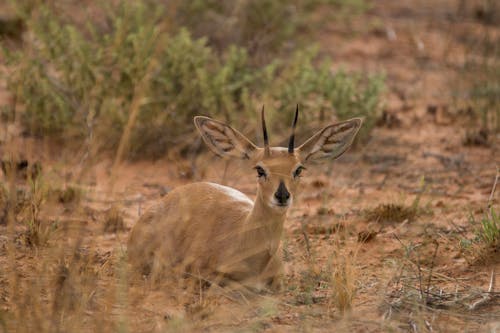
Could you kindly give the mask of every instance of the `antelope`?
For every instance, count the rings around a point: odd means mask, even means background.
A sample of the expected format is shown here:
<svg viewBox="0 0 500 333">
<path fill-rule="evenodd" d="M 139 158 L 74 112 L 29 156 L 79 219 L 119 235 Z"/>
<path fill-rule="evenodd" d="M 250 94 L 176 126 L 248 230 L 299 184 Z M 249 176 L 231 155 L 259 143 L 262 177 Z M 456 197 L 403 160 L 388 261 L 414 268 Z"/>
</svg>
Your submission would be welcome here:
<svg viewBox="0 0 500 333">
<path fill-rule="evenodd" d="M 298 148 L 294 147 L 295 131 L 298 115 L 298 105 L 292 124 L 288 147 L 270 147 L 263 108 L 261 114 L 264 148 L 258 147 L 241 133 L 225 123 L 203 116 L 195 116 L 194 123 L 203 140 L 213 152 L 221 157 L 248 160 L 255 170 L 257 178 L 257 192 L 254 202 L 241 192 L 233 188 L 209 182 L 197 182 L 175 188 L 159 202 L 144 213 L 132 229 L 128 244 L 128 257 L 133 269 L 143 275 L 161 276 L 166 272 L 173 272 L 177 269 L 184 273 L 188 272 L 207 281 L 232 282 L 260 290 L 267 287 L 278 291 L 281 287 L 284 274 L 280 244 L 287 213 L 294 200 L 301 181 L 302 173 L 310 163 L 339 157 L 350 147 L 362 123 L 361 119 L 357 118 L 328 125 L 316 133 Z"/>
</svg>

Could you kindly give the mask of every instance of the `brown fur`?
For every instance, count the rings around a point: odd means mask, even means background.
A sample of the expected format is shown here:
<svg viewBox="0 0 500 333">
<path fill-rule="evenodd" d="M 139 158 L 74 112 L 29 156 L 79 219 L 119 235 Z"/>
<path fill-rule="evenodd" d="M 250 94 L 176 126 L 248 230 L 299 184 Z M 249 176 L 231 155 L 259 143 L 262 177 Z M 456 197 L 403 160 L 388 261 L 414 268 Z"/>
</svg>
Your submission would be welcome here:
<svg viewBox="0 0 500 333">
<path fill-rule="evenodd" d="M 143 215 L 132 230 L 128 245 L 128 258 L 137 271 L 161 279 L 165 273 L 176 271 L 199 276 L 211 281 L 237 281 L 253 287 L 261 288 L 264 284 L 279 287 L 284 268 L 281 259 L 280 242 L 287 211 L 296 195 L 301 178 L 293 175 L 299 166 L 311 161 L 310 157 L 340 156 L 350 145 L 361 124 L 359 118 L 326 127 L 291 154 L 286 149 L 277 147 L 270 148 L 270 154 L 265 154 L 265 150 L 257 147 L 241 134 L 227 125 L 204 117 L 196 117 L 195 122 L 204 140 L 215 153 L 222 156 L 246 158 L 266 172 L 266 177 L 259 177 L 257 195 L 253 204 L 244 194 L 233 189 L 206 182 L 194 183 L 176 188 Z M 274 195 L 282 181 L 290 195 L 290 199 L 280 207 Z"/>
</svg>

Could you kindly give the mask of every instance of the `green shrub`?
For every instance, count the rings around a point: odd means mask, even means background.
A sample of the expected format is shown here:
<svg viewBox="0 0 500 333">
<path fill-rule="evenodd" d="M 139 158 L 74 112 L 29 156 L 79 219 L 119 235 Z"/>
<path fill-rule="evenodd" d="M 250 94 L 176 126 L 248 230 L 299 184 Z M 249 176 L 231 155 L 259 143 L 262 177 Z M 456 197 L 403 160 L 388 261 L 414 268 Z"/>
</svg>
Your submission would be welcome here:
<svg viewBox="0 0 500 333">
<path fill-rule="evenodd" d="M 317 48 L 310 48 L 303 51 L 296 52 L 287 63 L 282 65 L 281 72 L 277 79 L 277 89 L 271 90 L 274 94 L 273 99 L 279 101 L 279 110 L 290 109 L 297 103 L 306 104 L 308 121 L 324 122 L 334 116 L 340 120 L 355 117 L 364 117 L 364 123 L 358 137 L 359 140 L 366 140 L 374 125 L 377 117 L 380 104 L 380 96 L 384 87 L 384 76 L 378 75 L 364 77 L 358 74 L 350 74 L 343 70 L 332 72 L 330 61 L 325 60 L 317 67 Z M 284 116 L 288 112 L 281 112 Z"/>
<path fill-rule="evenodd" d="M 301 44 L 308 35 L 300 32 L 310 31 L 328 20 L 334 20 L 339 23 L 362 13 L 370 7 L 366 0 L 243 0 L 200 0 L 190 1 L 174 0 L 171 11 L 177 25 L 187 27 L 197 37 L 207 37 L 210 45 L 214 46 L 218 51 L 222 51 L 231 45 L 236 45 L 246 48 L 252 56 L 252 62 L 261 64 L 266 63 L 278 53 L 289 52 L 291 48 Z"/>
<path fill-rule="evenodd" d="M 489 132 L 500 133 L 500 37 L 488 26 L 497 24 L 500 17 L 500 6 L 498 2 L 488 0 L 479 4 L 471 3 L 472 8 L 468 8 L 469 13 L 461 13 L 479 21 L 483 24 L 473 31 L 466 30 L 461 37 L 465 45 L 465 62 L 459 73 L 459 80 L 453 83 L 458 98 L 472 113 L 472 121 L 469 127 L 474 132 L 482 131 L 487 138 Z M 464 1 L 464 11 L 466 6 Z"/>
<path fill-rule="evenodd" d="M 468 238 L 460 239 L 460 246 L 463 252 L 478 260 L 483 261 L 491 256 L 491 255 L 496 256 L 498 251 L 500 248 L 500 215 L 498 211 L 496 213 L 492 206 L 481 218 L 479 221 L 471 214 L 469 216 L 469 223 L 474 230 L 474 238 Z"/>
<path fill-rule="evenodd" d="M 491 207 L 489 214 L 485 214 L 482 218 L 480 228 L 476 230 L 477 238 L 484 242 L 488 246 L 492 247 L 500 245 L 500 214 L 495 213 L 495 211 Z"/>
<path fill-rule="evenodd" d="M 356 116 L 366 117 L 362 137 L 366 138 L 376 117 L 384 79 L 379 76 L 365 77 L 340 71 L 333 73 L 327 60 L 318 59 L 316 48 L 308 48 L 263 64 L 256 63 L 247 47 L 231 45 L 218 52 L 210 45 L 207 38 L 194 38 L 186 28 L 174 29 L 163 5 L 139 2 L 122 2 L 118 6 L 101 10 L 105 18 L 86 24 L 79 24 L 46 6 L 37 6 L 27 17 L 27 27 L 32 33 L 31 41 L 17 51 L 3 50 L 11 65 L 16 69 L 8 82 L 9 89 L 24 106 L 20 118 L 29 134 L 51 137 L 80 145 L 84 142 L 95 151 L 116 149 L 132 110 L 138 108 L 138 114 L 133 123 L 127 154 L 128 158 L 160 157 L 172 146 L 182 149 L 190 146 L 193 130 L 192 119 L 195 114 L 204 114 L 230 121 L 236 126 L 252 121 L 263 103 L 288 112 L 277 112 L 277 117 L 289 117 L 296 103 L 300 103 L 308 118 L 322 120 L 329 117 L 326 111 L 340 119 Z M 261 1 L 260 6 L 275 6 L 268 1 Z"/>
</svg>

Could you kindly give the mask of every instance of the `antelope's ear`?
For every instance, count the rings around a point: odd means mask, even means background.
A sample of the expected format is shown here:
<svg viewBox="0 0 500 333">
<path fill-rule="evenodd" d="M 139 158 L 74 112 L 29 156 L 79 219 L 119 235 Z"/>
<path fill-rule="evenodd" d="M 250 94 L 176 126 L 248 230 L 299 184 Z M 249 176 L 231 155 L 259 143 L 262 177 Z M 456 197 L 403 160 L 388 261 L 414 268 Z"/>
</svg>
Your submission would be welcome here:
<svg viewBox="0 0 500 333">
<path fill-rule="evenodd" d="M 304 163 L 328 159 L 335 159 L 342 155 L 351 145 L 362 124 L 362 120 L 359 118 L 354 118 L 349 120 L 327 126 L 315 134 L 302 145 L 298 149 L 299 155 Z"/>
<path fill-rule="evenodd" d="M 219 156 L 224 157 L 246 159 L 250 159 L 253 154 L 257 151 L 258 147 L 254 145 L 251 141 L 238 131 L 223 123 L 204 116 L 195 116 L 194 121 L 195 125 L 205 142 L 212 151 Z"/>
</svg>

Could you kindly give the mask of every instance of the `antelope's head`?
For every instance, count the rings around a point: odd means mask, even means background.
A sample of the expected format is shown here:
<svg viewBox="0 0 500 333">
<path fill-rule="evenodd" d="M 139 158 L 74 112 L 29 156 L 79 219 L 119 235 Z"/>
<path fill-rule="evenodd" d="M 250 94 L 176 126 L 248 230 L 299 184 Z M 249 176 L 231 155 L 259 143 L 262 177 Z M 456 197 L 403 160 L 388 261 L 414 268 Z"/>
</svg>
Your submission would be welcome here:
<svg viewBox="0 0 500 333">
<path fill-rule="evenodd" d="M 301 180 L 302 174 L 308 164 L 328 159 L 335 159 L 342 155 L 351 145 L 362 123 L 361 119 L 355 118 L 326 126 L 311 137 L 299 147 L 295 148 L 295 129 L 298 117 L 298 105 L 297 107 L 292 126 L 288 147 L 270 147 L 263 108 L 261 113 L 264 142 L 264 148 L 258 147 L 238 131 L 223 123 L 204 116 L 198 116 L 194 118 L 195 124 L 205 142 L 214 153 L 222 157 L 245 159 L 250 160 L 256 173 L 259 187 L 257 196 L 266 206 L 279 213 L 285 213 L 292 202 Z"/>
</svg>

